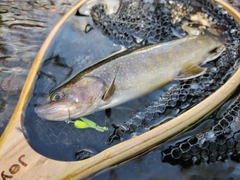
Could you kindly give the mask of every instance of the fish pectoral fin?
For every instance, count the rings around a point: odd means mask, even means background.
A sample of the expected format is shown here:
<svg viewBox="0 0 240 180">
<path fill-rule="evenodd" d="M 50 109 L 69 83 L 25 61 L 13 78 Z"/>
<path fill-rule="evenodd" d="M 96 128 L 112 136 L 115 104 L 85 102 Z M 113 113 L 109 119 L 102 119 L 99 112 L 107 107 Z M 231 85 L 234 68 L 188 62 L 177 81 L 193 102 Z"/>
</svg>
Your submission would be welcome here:
<svg viewBox="0 0 240 180">
<path fill-rule="evenodd" d="M 115 83 L 116 78 L 119 70 L 120 69 L 120 65 L 119 64 L 117 71 L 116 69 L 116 73 L 112 82 L 104 94 L 102 98 L 102 100 L 106 101 L 107 100 L 113 95 L 116 88 Z"/>
<path fill-rule="evenodd" d="M 211 53 L 204 61 L 202 64 L 204 64 L 213 60 L 217 59 L 226 49 L 227 48 L 223 45 L 222 45 L 216 49 L 215 52 Z"/>
<path fill-rule="evenodd" d="M 206 68 L 203 68 L 197 65 L 192 64 L 190 63 L 186 63 L 188 64 L 184 65 L 182 69 L 179 73 L 176 78 L 173 79 L 178 80 L 182 80 L 191 79 L 202 75 L 206 72 Z"/>
<path fill-rule="evenodd" d="M 116 90 L 115 82 L 116 76 L 115 76 L 112 82 L 104 94 L 102 98 L 105 102 L 107 100 L 114 94 L 115 88 Z"/>
</svg>

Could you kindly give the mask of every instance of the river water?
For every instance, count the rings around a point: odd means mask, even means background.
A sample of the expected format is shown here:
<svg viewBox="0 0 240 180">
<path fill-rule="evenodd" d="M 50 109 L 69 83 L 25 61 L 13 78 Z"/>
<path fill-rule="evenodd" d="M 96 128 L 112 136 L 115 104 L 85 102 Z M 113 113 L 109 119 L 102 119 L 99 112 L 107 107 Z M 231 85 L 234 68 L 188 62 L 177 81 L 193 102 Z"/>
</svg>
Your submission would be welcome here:
<svg viewBox="0 0 240 180">
<path fill-rule="evenodd" d="M 2 133 L 12 114 L 17 103 L 21 90 L 33 61 L 38 51 L 49 32 L 63 15 L 65 13 L 78 1 L 76 0 L 62 0 L 58 1 L 44 0 L 35 1 L 31 0 L 27 1 L 7 1 L 1 0 L 0 5 L 0 85 L 0 134 Z M 118 166 L 118 168 L 105 172 L 106 173 L 95 177 L 95 179 L 129 179 L 136 178 L 140 171 L 149 179 L 158 179 L 158 176 L 165 177 L 159 169 L 153 166 L 157 166 L 160 158 L 160 153 L 157 151 L 153 151 L 142 157 L 137 158 L 135 161 L 131 161 L 124 166 Z M 223 169 L 227 167 L 229 168 L 221 173 L 233 173 L 233 179 L 240 176 L 235 174 L 240 167 L 237 163 L 230 160 L 226 160 L 225 164 L 216 164 L 216 167 L 201 164 L 200 168 L 202 173 L 210 174 L 210 178 L 214 178 L 214 174 L 211 174 L 208 169 L 213 169 L 214 172 L 217 168 Z M 201 178 L 201 176 L 195 176 L 194 172 L 201 173 L 196 169 L 200 167 L 192 167 L 190 171 L 186 169 L 182 169 L 176 166 L 166 165 L 166 176 L 173 171 L 178 172 L 180 176 L 173 175 L 172 177 L 181 179 L 184 177 L 188 177 L 188 179 Z M 240 9 L 240 2 L 237 0 L 229 0 L 237 9 Z M 127 172 L 128 169 L 130 177 L 121 176 L 122 173 Z M 142 164 L 146 164 L 146 166 L 137 166 Z M 171 179 L 171 177 L 167 177 L 166 179 Z M 217 179 L 221 179 L 219 175 Z"/>
<path fill-rule="evenodd" d="M 7 1 L 1 0 L 0 5 L 0 75 L 0 134 L 2 133 L 12 114 L 16 105 L 22 88 L 29 71 L 38 51 L 49 32 L 63 15 L 66 12 L 78 1 L 76 0 L 72 0 L 50 1 L 46 0 L 34 1 Z"/>
<path fill-rule="evenodd" d="M 62 0 L 58 1 L 42 0 L 36 1 L 32 0 L 26 1 L 13 1 L 1 0 L 0 3 L 0 71 L 0 122 L 0 134 L 2 133 L 10 118 L 13 112 L 22 88 L 30 68 L 38 51 L 49 32 L 63 15 L 66 12 L 78 1 L 76 0 Z M 228 2 L 235 6 L 237 10 L 240 9 L 240 2 L 237 0 L 229 0 Z"/>
<path fill-rule="evenodd" d="M 32 0 L 27 1 L 15 1 L 1 0 L 0 3 L 0 75 L 0 118 L 0 134 L 2 133 L 10 118 L 14 110 L 23 85 L 33 61 L 41 45 L 50 31 L 66 11 L 67 12 L 78 0 L 61 0 L 57 1 L 43 0 L 36 1 Z M 231 3 L 236 9 L 240 10 L 240 2 L 237 0 L 228 0 L 227 2 Z"/>
</svg>

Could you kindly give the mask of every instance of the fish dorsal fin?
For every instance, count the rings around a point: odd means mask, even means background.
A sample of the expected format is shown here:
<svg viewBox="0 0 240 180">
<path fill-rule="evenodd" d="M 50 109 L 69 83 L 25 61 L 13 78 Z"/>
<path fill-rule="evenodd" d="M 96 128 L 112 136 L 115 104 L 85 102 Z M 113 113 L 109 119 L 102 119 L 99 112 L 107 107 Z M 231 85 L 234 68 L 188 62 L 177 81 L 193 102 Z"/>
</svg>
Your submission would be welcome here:
<svg viewBox="0 0 240 180">
<path fill-rule="evenodd" d="M 190 63 L 188 63 L 184 65 L 182 69 L 181 69 L 179 73 L 175 79 L 178 80 L 182 80 L 191 79 L 199 76 L 205 73 L 206 69 L 207 68 L 203 68 L 197 65 Z"/>
<path fill-rule="evenodd" d="M 115 88 L 116 90 L 115 82 L 116 76 L 115 76 L 112 82 L 106 91 L 102 98 L 105 102 L 107 100 L 114 94 Z"/>
</svg>

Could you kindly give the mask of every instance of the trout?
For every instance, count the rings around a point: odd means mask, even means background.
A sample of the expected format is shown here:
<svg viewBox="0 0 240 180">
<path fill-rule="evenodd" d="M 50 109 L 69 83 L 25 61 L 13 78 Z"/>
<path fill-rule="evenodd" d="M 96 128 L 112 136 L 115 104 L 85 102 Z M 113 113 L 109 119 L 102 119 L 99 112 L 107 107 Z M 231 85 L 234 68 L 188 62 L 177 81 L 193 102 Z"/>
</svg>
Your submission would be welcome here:
<svg viewBox="0 0 240 180">
<path fill-rule="evenodd" d="M 39 117 L 49 120 L 59 121 L 82 117 L 101 110 L 114 107 L 128 101 L 141 96 L 158 88 L 175 79 L 188 79 L 196 77 L 204 73 L 206 70 L 198 65 L 202 64 L 214 59 L 223 51 L 213 54 L 214 50 L 219 49 L 224 46 L 226 39 L 220 32 L 213 28 L 209 28 L 199 35 L 195 36 L 187 36 L 183 38 L 160 44 L 147 46 L 136 50 L 121 56 L 116 55 L 107 58 L 91 66 L 80 72 L 68 81 L 51 92 L 47 98 L 45 98 L 45 103 L 40 104 L 35 107 L 35 111 Z"/>
</svg>

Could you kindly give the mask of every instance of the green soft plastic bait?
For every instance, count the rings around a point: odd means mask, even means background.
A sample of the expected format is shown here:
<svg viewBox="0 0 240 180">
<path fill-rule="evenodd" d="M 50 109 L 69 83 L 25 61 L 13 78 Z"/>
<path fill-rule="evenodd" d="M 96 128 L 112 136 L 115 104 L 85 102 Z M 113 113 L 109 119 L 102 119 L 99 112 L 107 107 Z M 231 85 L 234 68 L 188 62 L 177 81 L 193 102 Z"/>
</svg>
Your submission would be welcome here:
<svg viewBox="0 0 240 180">
<path fill-rule="evenodd" d="M 88 126 L 95 129 L 97 126 L 98 125 L 94 122 L 86 118 L 82 117 L 80 119 L 87 124 L 88 124 Z"/>
<path fill-rule="evenodd" d="M 108 127 L 103 126 L 105 127 L 98 126 L 95 122 L 94 122 L 86 118 L 82 117 L 80 119 L 82 120 L 77 120 L 74 122 L 74 126 L 79 129 L 92 128 L 100 132 L 103 132 L 108 130 Z"/>
<path fill-rule="evenodd" d="M 79 129 L 82 129 L 89 128 L 88 124 L 82 121 L 78 120 L 77 119 L 74 123 L 74 126 Z"/>
</svg>

